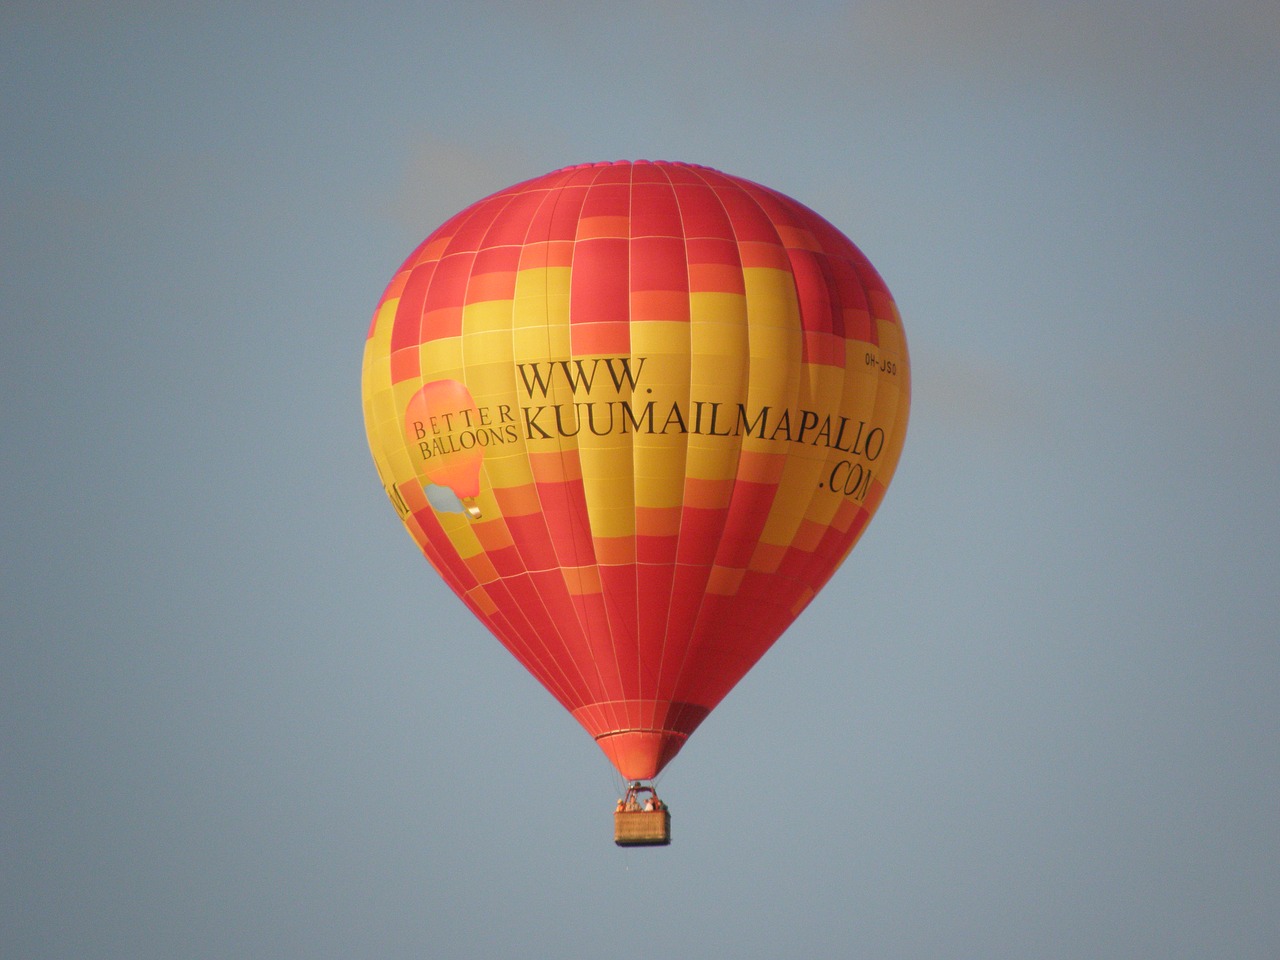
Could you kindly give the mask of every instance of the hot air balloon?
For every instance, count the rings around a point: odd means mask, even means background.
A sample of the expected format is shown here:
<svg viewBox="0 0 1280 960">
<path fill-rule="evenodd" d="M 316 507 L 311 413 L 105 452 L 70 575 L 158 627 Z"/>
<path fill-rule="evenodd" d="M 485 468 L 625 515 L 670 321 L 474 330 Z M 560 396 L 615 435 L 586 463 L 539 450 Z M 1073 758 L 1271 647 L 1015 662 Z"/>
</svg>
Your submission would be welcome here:
<svg viewBox="0 0 1280 960">
<path fill-rule="evenodd" d="M 899 313 L 884 282 L 858 248 L 817 213 L 772 189 L 705 167 L 670 161 L 579 164 L 514 185 L 470 205 L 430 234 L 397 270 L 374 313 L 363 358 L 363 406 L 373 459 L 390 502 L 432 567 L 490 631 L 589 733 L 630 787 L 615 816 L 615 839 L 622 844 L 667 843 L 670 815 L 649 785 L 709 714 L 812 600 L 853 548 L 880 503 L 898 462 L 909 414 L 909 361 Z"/>
</svg>

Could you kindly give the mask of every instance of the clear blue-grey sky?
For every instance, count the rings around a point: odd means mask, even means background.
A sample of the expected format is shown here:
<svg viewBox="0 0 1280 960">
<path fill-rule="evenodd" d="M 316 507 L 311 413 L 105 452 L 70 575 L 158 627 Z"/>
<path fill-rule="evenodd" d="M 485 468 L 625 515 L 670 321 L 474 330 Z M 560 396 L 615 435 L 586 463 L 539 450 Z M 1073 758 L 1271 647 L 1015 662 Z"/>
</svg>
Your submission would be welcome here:
<svg viewBox="0 0 1280 960">
<path fill-rule="evenodd" d="M 1280 495 L 1280 120 L 1280 14 L 1271 0 L 1070 3 L 918 0 L 792 4 L 669 0 L 663 3 L 254 4 L 8 3 L 0 14 L 0 309 L 3 317 L 0 551 L 0 955 L 13 960 L 227 958 L 776 957 L 1273 959 L 1280 954 Z M 896 294 L 913 352 L 914 414 L 897 480 L 867 535 L 829 588 L 699 731 L 659 784 L 675 812 L 672 848 L 623 852 L 611 844 L 612 770 L 592 742 L 433 578 L 384 499 L 364 443 L 359 365 L 370 311 L 401 258 L 446 216 L 492 190 L 570 163 L 621 158 L 686 159 L 766 183 L 821 211 L 865 250 Z"/>
</svg>

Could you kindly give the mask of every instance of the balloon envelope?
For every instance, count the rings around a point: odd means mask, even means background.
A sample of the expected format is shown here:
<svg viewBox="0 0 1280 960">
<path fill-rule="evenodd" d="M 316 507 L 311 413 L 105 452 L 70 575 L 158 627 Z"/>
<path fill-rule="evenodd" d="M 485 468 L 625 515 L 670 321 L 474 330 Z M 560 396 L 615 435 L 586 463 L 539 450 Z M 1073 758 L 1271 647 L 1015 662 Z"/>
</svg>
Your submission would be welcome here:
<svg viewBox="0 0 1280 960">
<path fill-rule="evenodd" d="M 881 277 L 848 239 L 810 209 L 768 188 L 705 167 L 642 161 L 582 165 L 553 172 L 495 193 L 460 212 L 431 234 L 398 269 L 373 316 L 363 360 L 364 409 L 372 453 L 387 494 L 427 560 L 477 617 L 589 732 L 626 779 L 651 779 L 820 590 L 853 547 L 884 495 L 903 444 L 910 394 L 907 348 L 896 307 Z M 474 502 L 480 517 L 433 506 L 426 492 L 435 486 Z"/>
</svg>

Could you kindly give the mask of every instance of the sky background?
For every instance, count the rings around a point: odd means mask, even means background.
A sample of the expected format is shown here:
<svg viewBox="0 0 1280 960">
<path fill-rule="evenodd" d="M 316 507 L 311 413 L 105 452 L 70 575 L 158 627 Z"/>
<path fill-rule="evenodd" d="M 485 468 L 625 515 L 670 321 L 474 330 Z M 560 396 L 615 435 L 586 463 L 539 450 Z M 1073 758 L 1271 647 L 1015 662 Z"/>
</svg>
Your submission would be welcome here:
<svg viewBox="0 0 1280 960">
<path fill-rule="evenodd" d="M 736 3 L 175 4 L 8 2 L 0 13 L 0 430 L 0 952 L 7 960 L 596 957 L 1179 958 L 1280 956 L 1280 495 L 1280 13 L 1272 1 Z M 622 158 L 689 160 L 767 184 L 818 210 L 860 245 L 887 281 L 903 313 L 913 364 L 913 417 L 897 478 L 867 535 L 829 587 L 697 733 L 658 784 L 674 811 L 671 848 L 621 851 L 610 841 L 617 777 L 589 738 L 450 595 L 412 546 L 381 491 L 365 442 L 358 387 L 363 339 L 373 307 L 402 258 L 445 217 L 498 188 L 573 163 Z"/>
</svg>

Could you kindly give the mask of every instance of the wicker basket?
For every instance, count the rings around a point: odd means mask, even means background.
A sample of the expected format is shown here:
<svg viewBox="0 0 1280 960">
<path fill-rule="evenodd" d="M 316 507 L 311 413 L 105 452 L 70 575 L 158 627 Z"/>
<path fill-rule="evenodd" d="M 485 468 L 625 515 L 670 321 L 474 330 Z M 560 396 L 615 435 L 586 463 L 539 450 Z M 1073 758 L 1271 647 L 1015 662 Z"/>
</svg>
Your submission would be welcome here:
<svg viewBox="0 0 1280 960">
<path fill-rule="evenodd" d="M 620 846 L 664 846 L 670 844 L 670 812 L 666 809 L 649 811 L 620 811 L 615 813 L 615 843 Z"/>
</svg>

